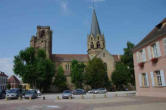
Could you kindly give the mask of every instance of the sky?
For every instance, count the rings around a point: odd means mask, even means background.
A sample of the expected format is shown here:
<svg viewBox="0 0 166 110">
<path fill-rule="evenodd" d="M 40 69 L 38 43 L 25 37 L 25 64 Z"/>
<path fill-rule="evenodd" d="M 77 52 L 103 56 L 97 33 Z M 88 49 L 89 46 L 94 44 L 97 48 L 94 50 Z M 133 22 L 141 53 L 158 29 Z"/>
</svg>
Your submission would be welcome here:
<svg viewBox="0 0 166 110">
<path fill-rule="evenodd" d="M 37 25 L 46 26 L 46 25 L 50 26 L 53 32 L 53 54 L 87 54 L 87 35 L 90 33 L 92 12 L 93 5 L 92 0 L 0 0 L 0 71 L 4 72 L 9 76 L 13 74 L 12 67 L 13 69 L 13 62 L 14 56 L 18 55 L 19 51 L 28 47 L 31 36 L 36 34 L 36 29 Z M 106 49 L 112 54 L 123 54 L 123 50 L 126 46 L 127 40 L 135 44 L 136 44 L 148 34 L 160 21 L 166 17 L 166 0 L 94 0 L 94 5 L 98 19 L 101 31 L 105 36 L 106 45 Z"/>
</svg>

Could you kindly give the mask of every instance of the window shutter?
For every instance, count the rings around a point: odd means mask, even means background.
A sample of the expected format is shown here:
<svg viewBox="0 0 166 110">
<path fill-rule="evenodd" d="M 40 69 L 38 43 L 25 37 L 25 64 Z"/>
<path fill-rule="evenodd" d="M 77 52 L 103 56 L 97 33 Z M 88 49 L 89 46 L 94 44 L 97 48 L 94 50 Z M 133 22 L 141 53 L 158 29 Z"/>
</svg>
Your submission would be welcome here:
<svg viewBox="0 0 166 110">
<path fill-rule="evenodd" d="M 163 41 L 164 48 L 165 54 L 166 56 L 166 38 L 164 38 Z"/>
<path fill-rule="evenodd" d="M 164 72 L 165 71 L 161 70 L 160 71 L 161 76 L 162 86 L 165 86 L 165 77 Z"/>
<path fill-rule="evenodd" d="M 145 47 L 143 50 L 143 60 L 145 63 L 146 59 L 146 56 Z"/>
<path fill-rule="evenodd" d="M 139 53 L 137 52 L 136 51 L 137 63 L 139 63 Z"/>
<path fill-rule="evenodd" d="M 149 82 L 148 77 L 148 73 L 146 73 L 146 75 L 147 87 L 149 87 Z"/>
<path fill-rule="evenodd" d="M 154 81 L 154 77 L 153 72 L 150 72 L 151 76 L 152 86 L 155 86 Z"/>
<path fill-rule="evenodd" d="M 143 74 L 139 74 L 139 82 L 141 88 L 142 86 L 142 76 L 141 75 Z"/>
<path fill-rule="evenodd" d="M 151 53 L 150 46 L 147 47 L 149 60 L 151 60 L 151 56 L 152 58 Z"/>
<path fill-rule="evenodd" d="M 158 57 L 162 56 L 161 55 L 160 48 L 159 40 L 157 43 L 156 41 L 156 45 Z"/>
</svg>

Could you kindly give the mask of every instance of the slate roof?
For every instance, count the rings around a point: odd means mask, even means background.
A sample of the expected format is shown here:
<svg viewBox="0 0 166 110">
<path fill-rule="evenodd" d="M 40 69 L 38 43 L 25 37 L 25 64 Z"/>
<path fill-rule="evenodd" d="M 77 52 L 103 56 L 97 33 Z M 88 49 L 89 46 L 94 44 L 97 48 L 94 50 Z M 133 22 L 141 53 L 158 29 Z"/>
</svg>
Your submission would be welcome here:
<svg viewBox="0 0 166 110">
<path fill-rule="evenodd" d="M 3 76 L 8 77 L 5 73 L 0 71 L 0 76 Z"/>
<path fill-rule="evenodd" d="M 53 61 L 60 61 L 58 62 L 64 61 L 68 61 L 77 60 L 81 62 L 88 62 L 89 61 L 89 57 L 88 54 L 53 54 L 52 57 Z"/>
<path fill-rule="evenodd" d="M 20 82 L 16 76 L 12 75 L 8 80 L 8 83 L 18 83 L 19 85 Z"/>
<path fill-rule="evenodd" d="M 97 35 L 97 34 L 101 35 L 101 33 L 99 25 L 96 14 L 95 9 L 93 9 L 92 19 L 91 30 L 91 34 L 94 35 L 95 38 Z"/>
<path fill-rule="evenodd" d="M 166 35 L 166 25 L 162 25 L 165 23 L 166 23 L 166 18 L 164 19 L 157 25 L 156 26 L 144 39 L 137 44 L 133 50 L 134 51 L 135 51 L 141 48 L 149 43 L 153 42 L 155 40 L 164 35 Z"/>
</svg>

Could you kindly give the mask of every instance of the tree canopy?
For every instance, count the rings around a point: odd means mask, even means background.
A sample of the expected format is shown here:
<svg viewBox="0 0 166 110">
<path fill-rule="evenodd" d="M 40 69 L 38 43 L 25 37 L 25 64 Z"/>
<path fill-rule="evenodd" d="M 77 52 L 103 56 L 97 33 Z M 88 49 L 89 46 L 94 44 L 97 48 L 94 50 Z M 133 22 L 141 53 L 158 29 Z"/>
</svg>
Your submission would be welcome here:
<svg viewBox="0 0 166 110">
<path fill-rule="evenodd" d="M 54 82 L 55 87 L 57 88 L 59 92 L 61 92 L 67 88 L 66 79 L 65 74 L 64 76 L 64 71 L 62 67 L 63 66 L 59 66 L 56 73 L 55 77 Z"/>
<path fill-rule="evenodd" d="M 84 75 L 83 76 L 85 65 L 83 63 L 79 63 L 77 60 L 73 60 L 72 62 L 71 69 L 71 79 L 73 84 L 74 82 L 75 87 L 78 88 L 82 88 L 83 83 Z"/>
<path fill-rule="evenodd" d="M 128 86 L 129 84 L 134 86 L 135 84 L 134 68 L 133 59 L 133 53 L 132 51 L 134 47 L 134 44 L 130 43 L 132 42 L 127 42 L 127 48 L 124 48 L 124 53 L 121 57 L 121 61 L 116 63 L 115 69 L 113 73 L 112 74 L 112 81 L 116 87 L 117 90 L 123 90 L 125 86 Z"/>
<path fill-rule="evenodd" d="M 107 87 L 107 86 L 109 83 L 107 73 L 106 67 L 103 61 L 99 58 L 94 58 L 88 62 L 88 64 L 85 69 L 85 82 L 86 84 L 91 86 L 93 88 L 100 88 Z"/>
<path fill-rule="evenodd" d="M 54 64 L 51 60 L 46 57 L 46 55 L 45 51 L 41 49 L 37 49 L 37 50 L 31 47 L 30 47 L 23 50 L 21 50 L 18 55 L 14 57 L 14 69 L 13 69 L 15 74 L 20 76 L 22 79 L 24 83 L 28 83 L 32 86 L 31 87 L 40 89 L 41 90 L 47 90 L 52 82 L 52 77 L 54 76 L 55 72 L 54 68 L 55 68 Z"/>
</svg>

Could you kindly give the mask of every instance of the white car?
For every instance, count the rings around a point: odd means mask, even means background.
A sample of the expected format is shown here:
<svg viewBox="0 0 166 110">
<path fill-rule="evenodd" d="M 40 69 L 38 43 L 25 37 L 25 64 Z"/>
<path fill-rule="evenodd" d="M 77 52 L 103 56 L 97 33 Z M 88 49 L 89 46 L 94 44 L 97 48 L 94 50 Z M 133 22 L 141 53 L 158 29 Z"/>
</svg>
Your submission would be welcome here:
<svg viewBox="0 0 166 110">
<path fill-rule="evenodd" d="M 96 94 L 105 94 L 107 92 L 106 88 L 100 88 L 98 89 L 97 89 L 93 92 Z"/>
</svg>

